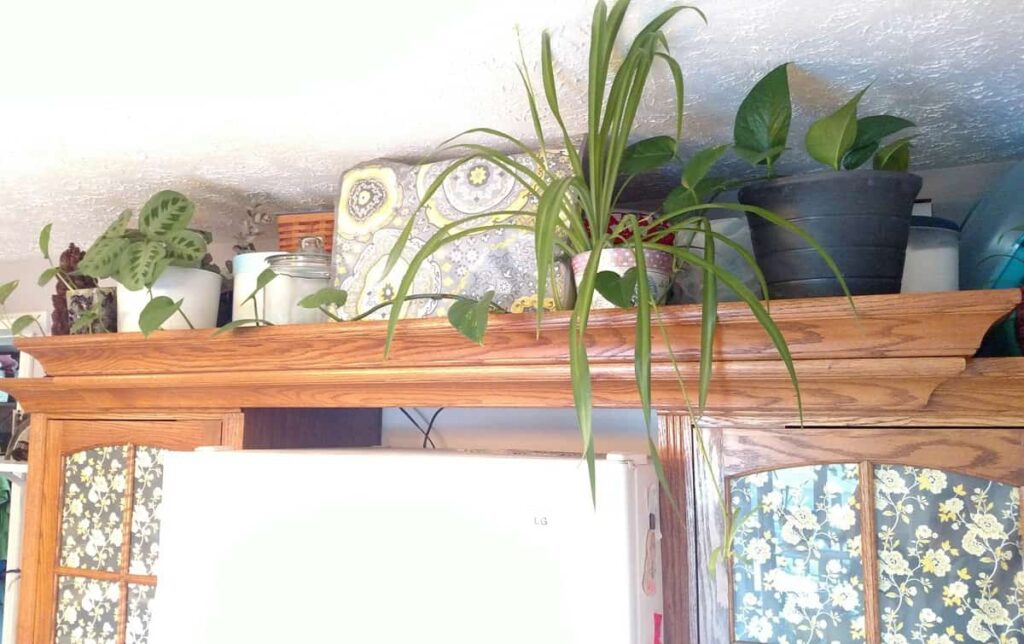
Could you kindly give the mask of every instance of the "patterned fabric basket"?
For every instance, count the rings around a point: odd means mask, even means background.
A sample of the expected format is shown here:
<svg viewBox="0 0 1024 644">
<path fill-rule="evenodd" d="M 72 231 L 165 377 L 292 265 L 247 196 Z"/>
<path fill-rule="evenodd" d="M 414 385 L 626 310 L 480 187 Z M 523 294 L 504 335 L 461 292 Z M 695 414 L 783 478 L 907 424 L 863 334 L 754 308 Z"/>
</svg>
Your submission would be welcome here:
<svg viewBox="0 0 1024 644">
<path fill-rule="evenodd" d="M 342 175 L 335 230 L 334 259 L 337 286 L 350 294 L 341 316 L 350 318 L 382 302 L 392 299 L 413 257 L 440 228 L 469 216 L 501 211 L 534 210 L 537 201 L 515 177 L 482 158 L 465 164 L 450 174 L 417 216 L 414 230 L 401 259 L 389 275 L 382 274 L 390 251 L 432 182 L 453 162 L 446 161 L 417 166 L 388 161 L 375 161 L 352 168 Z M 449 293 L 478 297 L 490 290 L 495 291 L 495 303 L 514 312 L 536 308 L 536 268 L 533 236 L 531 231 L 496 229 L 447 244 L 428 259 L 418 271 L 410 294 Z M 402 317 L 445 316 L 452 300 L 419 300 L 407 302 Z M 571 270 L 566 261 L 556 270 L 555 283 L 561 306 L 570 306 L 573 293 Z M 467 227 L 509 221 L 532 225 L 532 216 L 497 214 L 467 223 Z M 561 170 L 569 168 L 565 153 L 550 153 L 552 164 Z M 532 167 L 535 162 L 523 154 L 515 159 Z M 545 308 L 556 308 L 556 297 L 546 297 Z M 382 319 L 390 314 L 386 307 L 373 316 Z"/>
</svg>

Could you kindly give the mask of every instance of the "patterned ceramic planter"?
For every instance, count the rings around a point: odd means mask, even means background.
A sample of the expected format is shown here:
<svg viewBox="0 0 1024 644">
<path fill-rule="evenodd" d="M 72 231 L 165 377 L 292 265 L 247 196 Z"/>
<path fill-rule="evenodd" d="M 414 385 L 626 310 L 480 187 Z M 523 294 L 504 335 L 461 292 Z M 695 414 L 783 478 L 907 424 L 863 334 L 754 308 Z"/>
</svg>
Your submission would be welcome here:
<svg viewBox="0 0 1024 644">
<path fill-rule="evenodd" d="M 69 290 L 66 295 L 69 328 L 73 329 L 71 334 L 83 334 L 117 332 L 117 316 L 116 289 L 112 287 L 96 287 L 81 289 Z M 91 318 L 92 322 L 82 328 L 74 329 L 76 321 L 84 314 Z"/>
<path fill-rule="evenodd" d="M 671 285 L 673 276 L 673 256 L 667 252 L 656 250 L 644 250 L 644 256 L 650 292 L 657 302 L 663 301 Z M 611 248 L 602 250 L 597 272 L 610 271 L 620 275 L 636 265 L 633 248 Z M 578 289 L 579 283 L 591 255 L 590 251 L 573 256 L 572 261 L 574 279 Z M 615 308 L 616 307 L 599 293 L 595 291 L 592 304 L 593 309 Z"/>
</svg>

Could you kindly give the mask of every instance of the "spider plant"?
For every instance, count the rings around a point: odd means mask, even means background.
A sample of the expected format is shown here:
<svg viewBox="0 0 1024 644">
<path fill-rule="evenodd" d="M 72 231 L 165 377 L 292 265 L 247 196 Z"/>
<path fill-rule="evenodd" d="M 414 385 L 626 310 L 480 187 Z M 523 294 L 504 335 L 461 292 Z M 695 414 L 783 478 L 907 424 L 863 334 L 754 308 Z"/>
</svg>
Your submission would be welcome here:
<svg viewBox="0 0 1024 644">
<path fill-rule="evenodd" d="M 680 5 L 662 11 L 635 35 L 617 68 L 611 61 L 630 0 L 617 0 L 610 9 L 599 0 L 594 11 L 590 41 L 587 107 L 587 162 L 563 121 L 549 33 L 542 34 L 540 67 L 544 101 L 572 167 L 567 176 L 559 176 L 550 161 L 541 110 L 522 52 L 519 67 L 539 150 L 504 132 L 490 128 L 472 128 L 441 144 L 441 151 L 457 151 L 462 155 L 434 180 L 421 197 L 421 209 L 454 170 L 475 159 L 484 159 L 515 176 L 536 200 L 536 210 L 477 214 L 440 228 L 410 260 L 391 307 L 387 338 L 388 348 L 415 275 L 424 260 L 448 242 L 502 228 L 527 228 L 535 234 L 538 301 L 543 301 L 556 258 L 592 251 L 578 280 L 577 299 L 570 318 L 570 367 L 575 407 L 593 498 L 596 503 L 594 442 L 592 430 L 592 387 L 585 336 L 596 291 L 613 300 L 624 278 L 599 271 L 599 251 L 616 246 L 632 249 L 636 266 L 629 290 L 634 282 L 636 320 L 634 356 L 637 391 L 646 424 L 649 453 L 661 480 L 665 481 L 651 429 L 651 320 L 657 304 L 650 291 L 644 251 L 655 250 L 671 253 L 677 266 L 686 263 L 702 269 L 704 276 L 697 414 L 707 402 L 712 369 L 712 345 L 715 332 L 719 281 L 743 299 L 763 327 L 785 363 L 795 388 L 796 376 L 787 344 L 762 301 L 737 277 L 715 263 L 715 243 L 734 244 L 713 230 L 707 217 L 708 171 L 727 148 L 723 146 L 698 154 L 687 163 L 680 191 L 661 212 L 643 216 L 627 215 L 613 220 L 623 181 L 673 160 L 683 131 L 684 80 L 680 65 L 670 54 L 663 28 L 685 10 L 705 19 L 699 8 Z M 643 94 L 656 67 L 670 75 L 674 88 L 674 135 L 661 135 L 630 143 Z M 806 238 L 807 234 L 765 209 L 717 202 L 715 208 L 755 213 Z M 416 213 L 410 218 L 390 254 L 385 274 L 394 268 L 412 234 Z M 681 247 L 665 242 L 668 234 L 704 233 L 703 248 Z M 464 142 L 467 136 L 483 137 L 492 143 Z M 528 161 L 517 161 L 509 149 L 528 155 Z M 513 216 L 495 224 L 494 214 Z M 538 333 L 544 311 L 537 308 Z M 744 252 L 758 274 L 757 264 Z"/>
</svg>

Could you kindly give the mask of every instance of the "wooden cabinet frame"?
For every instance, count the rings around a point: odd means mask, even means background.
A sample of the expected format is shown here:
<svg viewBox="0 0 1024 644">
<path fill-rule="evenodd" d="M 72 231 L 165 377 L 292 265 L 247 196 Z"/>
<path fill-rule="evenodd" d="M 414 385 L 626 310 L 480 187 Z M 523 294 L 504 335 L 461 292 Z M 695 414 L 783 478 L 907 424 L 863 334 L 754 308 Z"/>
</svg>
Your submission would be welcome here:
<svg viewBox="0 0 1024 644">
<path fill-rule="evenodd" d="M 159 332 L 147 339 L 138 334 L 25 338 L 17 344 L 41 362 L 49 377 L 3 383 L 34 416 L 29 481 L 25 547 L 40 534 L 43 511 L 60 503 L 43 480 L 56 446 L 38 440 L 48 422 L 75 419 L 222 418 L 222 442 L 235 448 L 372 444 L 380 439 L 379 407 L 399 406 L 508 407 L 571 407 L 568 312 L 548 314 L 538 332 L 533 314 L 492 316 L 484 346 L 469 343 L 441 319 L 401 321 L 388 360 L 384 360 L 385 321 L 240 329 L 213 338 L 208 330 Z M 809 431 L 840 437 L 866 428 L 935 427 L 1024 427 L 1024 359 L 973 360 L 986 329 L 1022 302 L 1019 290 L 856 297 L 856 313 L 844 297 L 772 302 L 772 315 L 787 340 L 800 381 L 803 404 L 801 420 L 790 377 L 760 325 L 742 304 L 722 304 L 718 314 L 712 383 L 702 425 L 707 428 L 748 429 L 790 439 L 802 421 Z M 696 468 L 673 356 L 690 392 L 697 388 L 700 307 L 674 306 L 660 309 L 665 332 L 652 338 L 652 401 L 661 413 L 660 450 L 679 513 L 664 494 L 662 508 L 666 643 L 695 643 L 707 623 L 703 611 L 717 590 L 702 568 L 695 527 L 708 519 L 698 501 L 706 493 Z M 588 334 L 594 402 L 598 407 L 639 407 L 633 364 L 635 312 L 612 310 L 592 313 Z M 44 544 L 37 542 L 24 564 L 23 603 L 44 606 L 53 599 L 41 591 L 37 578 Z M 19 643 L 45 642 L 46 633 L 35 633 L 32 611 L 19 624 Z M 716 451 L 723 472 L 730 472 L 729 449 L 744 449 L 729 442 Z M 356 415 L 351 423 L 335 422 L 333 413 L 347 410 Z M 377 413 L 376 434 L 366 423 L 372 413 Z M 834 448 L 861 449 L 840 439 Z"/>
</svg>

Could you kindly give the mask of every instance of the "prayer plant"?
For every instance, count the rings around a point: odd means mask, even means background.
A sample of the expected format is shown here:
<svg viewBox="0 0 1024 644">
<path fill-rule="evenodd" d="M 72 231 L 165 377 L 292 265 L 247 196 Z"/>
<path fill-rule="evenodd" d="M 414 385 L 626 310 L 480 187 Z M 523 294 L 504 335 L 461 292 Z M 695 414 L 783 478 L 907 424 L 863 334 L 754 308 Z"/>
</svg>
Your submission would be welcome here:
<svg viewBox="0 0 1024 644">
<path fill-rule="evenodd" d="M 426 258 L 449 242 L 503 228 L 524 228 L 534 232 L 538 301 L 543 301 L 556 258 L 593 251 L 578 282 L 577 297 L 570 319 L 570 368 L 576 414 L 595 503 L 595 444 L 592 431 L 592 385 L 585 337 L 595 291 L 628 305 L 617 296 L 624 278 L 599 272 L 599 250 L 617 246 L 633 249 L 636 264 L 634 296 L 636 317 L 634 358 L 637 390 L 648 432 L 648 450 L 660 477 L 665 482 L 652 430 L 651 365 L 652 320 L 658 320 L 657 303 L 652 299 L 644 257 L 645 249 L 671 253 L 677 266 L 688 264 L 704 271 L 698 393 L 692 420 L 696 423 L 706 403 L 710 386 L 719 283 L 734 292 L 748 307 L 769 336 L 797 388 L 796 374 L 787 344 L 763 302 L 737 276 L 715 263 L 717 243 L 737 249 L 764 283 L 753 258 L 711 228 L 706 200 L 719 190 L 706 188 L 708 171 L 725 150 L 724 145 L 695 155 L 686 165 L 682 185 L 660 213 L 614 217 L 622 181 L 673 160 L 683 131 L 684 81 L 679 63 L 671 57 L 663 28 L 685 10 L 705 19 L 697 7 L 675 6 L 661 12 L 637 32 L 616 67 L 613 54 L 630 1 L 618 0 L 610 9 L 600 0 L 594 10 L 590 42 L 587 107 L 587 162 L 563 121 L 549 33 L 542 34 L 540 62 L 544 104 L 557 127 L 561 146 L 565 148 L 571 167 L 569 174 L 556 172 L 545 136 L 541 109 L 523 56 L 519 69 L 540 151 L 509 134 L 492 128 L 472 128 L 443 143 L 439 150 L 463 154 L 435 179 L 421 197 L 421 209 L 454 170 L 475 159 L 484 159 L 516 177 L 535 199 L 537 209 L 476 214 L 438 229 L 409 262 L 391 307 L 387 338 L 389 348 L 416 273 Z M 655 69 L 668 73 L 674 85 L 674 133 L 630 143 L 641 100 Z M 714 203 L 714 208 L 755 214 L 802 237 L 812 244 L 838 275 L 834 262 L 807 233 L 765 209 L 732 203 Z M 390 254 L 385 274 L 395 267 L 413 231 L 418 211 L 411 216 Z M 677 232 L 684 238 L 703 233 L 703 247 L 678 246 L 664 240 Z M 469 135 L 485 137 L 490 143 L 464 142 Z M 525 164 L 512 156 L 520 152 L 530 156 Z M 538 328 L 545 311 L 538 307 Z M 495 214 L 509 217 L 496 222 Z"/>
</svg>

